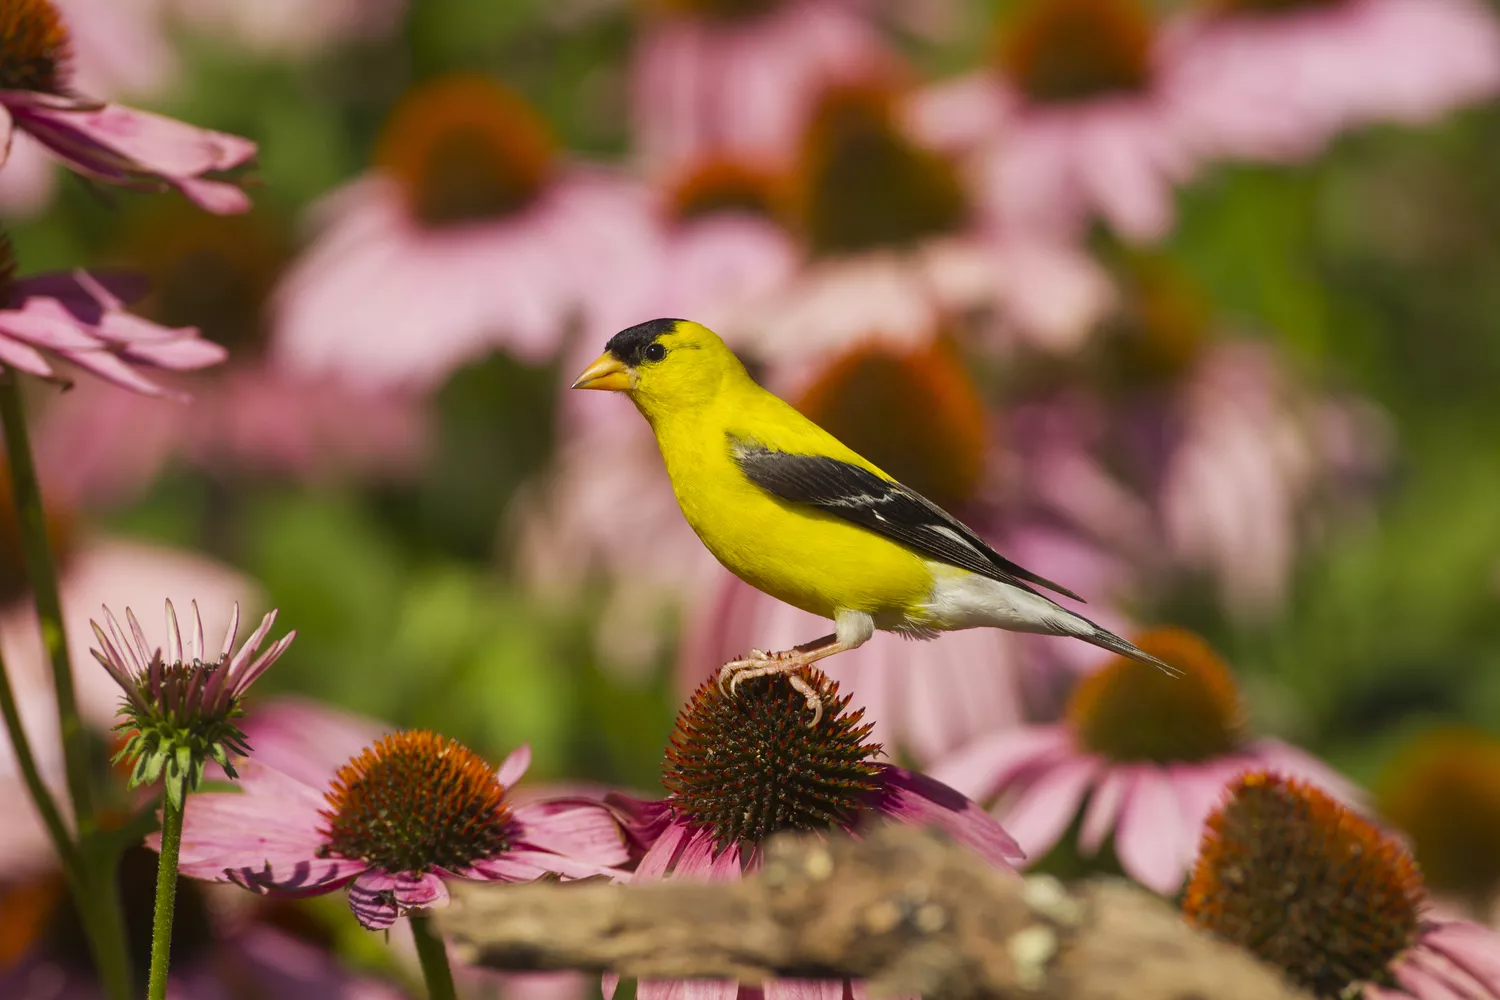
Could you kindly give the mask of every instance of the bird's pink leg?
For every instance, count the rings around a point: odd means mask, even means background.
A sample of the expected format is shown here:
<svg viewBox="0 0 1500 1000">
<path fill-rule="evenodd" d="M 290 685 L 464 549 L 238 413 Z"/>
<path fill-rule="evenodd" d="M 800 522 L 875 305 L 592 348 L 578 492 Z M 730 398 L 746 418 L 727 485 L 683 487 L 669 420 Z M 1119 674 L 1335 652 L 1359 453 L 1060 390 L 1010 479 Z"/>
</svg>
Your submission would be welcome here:
<svg viewBox="0 0 1500 1000">
<path fill-rule="evenodd" d="M 816 726 L 821 719 L 823 708 L 821 697 L 796 671 L 826 657 L 853 648 L 863 642 L 846 643 L 839 640 L 836 633 L 785 650 L 768 653 L 753 649 L 750 657 L 725 663 L 719 673 L 719 688 L 732 696 L 741 681 L 767 676 L 784 675 L 792 687 L 806 698 L 807 706 L 814 714 L 809 726 Z"/>
</svg>

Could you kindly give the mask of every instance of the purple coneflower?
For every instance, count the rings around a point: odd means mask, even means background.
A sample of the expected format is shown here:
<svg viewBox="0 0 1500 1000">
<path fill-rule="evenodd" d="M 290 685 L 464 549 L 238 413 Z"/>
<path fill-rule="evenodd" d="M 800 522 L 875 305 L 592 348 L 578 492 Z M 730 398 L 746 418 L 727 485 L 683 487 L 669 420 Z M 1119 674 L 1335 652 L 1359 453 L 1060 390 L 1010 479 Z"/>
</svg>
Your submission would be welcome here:
<svg viewBox="0 0 1500 1000">
<path fill-rule="evenodd" d="M 1014 841 L 991 816 L 956 791 L 928 777 L 877 760 L 882 748 L 869 740 L 872 725 L 863 721 L 863 710 L 848 711 L 849 697 L 839 697 L 837 684 L 812 667 L 800 675 L 824 698 L 824 713 L 814 726 L 808 727 L 805 699 L 779 678 L 758 678 L 741 684 L 735 697 L 722 693 L 715 679 L 704 682 L 680 712 L 667 751 L 662 781 L 669 795 L 660 803 L 616 798 L 616 806 L 634 817 L 629 829 L 633 841 L 645 849 L 631 881 L 663 879 L 734 880 L 759 866 L 763 841 L 780 830 L 849 830 L 872 818 L 939 827 L 997 867 L 1007 868 L 1022 856 Z M 741 988 L 730 982 L 680 984 L 669 981 L 641 981 L 637 991 L 642 1000 L 671 996 L 684 986 L 701 1000 L 732 1000 Z M 767 997 L 785 996 L 788 990 L 809 990 L 801 995 L 840 997 L 849 984 L 832 981 L 810 983 L 772 980 L 763 984 Z M 615 980 L 608 976 L 605 995 L 611 995 Z"/>
<path fill-rule="evenodd" d="M 173 386 L 194 396 L 192 418 L 106 385 L 86 385 L 44 412 L 37 429 L 36 446 L 45 479 L 93 506 L 131 500 L 149 487 L 169 463 L 180 462 L 223 479 L 271 477 L 320 482 L 354 475 L 396 479 L 413 470 L 422 451 L 425 416 L 417 400 L 405 394 L 363 391 L 331 380 L 305 378 L 267 359 L 270 293 L 289 258 L 292 239 L 277 215 L 260 208 L 238 216 L 210 216 L 178 202 L 155 200 L 125 230 L 108 255 L 146 276 L 152 291 L 137 307 L 148 319 L 175 327 L 191 326 L 231 352 L 230 363 L 205 375 L 174 379 Z"/>
<path fill-rule="evenodd" d="M 600 304 L 624 303 L 646 275 L 639 249 L 650 240 L 650 212 L 646 194 L 624 176 L 568 162 L 559 154 L 540 116 L 514 92 L 488 77 L 460 73 L 425 82 L 405 95 L 388 120 L 376 147 L 374 171 L 334 194 L 314 211 L 321 232 L 281 283 L 274 302 L 276 349 L 282 359 L 304 374 L 339 376 L 365 386 L 403 385 L 429 389 L 463 364 L 503 349 L 530 363 L 551 359 L 581 309 L 588 324 Z"/>
<path fill-rule="evenodd" d="M 1039 859 L 1058 843 L 1081 813 L 1077 847 L 1091 857 L 1109 841 L 1124 871 L 1143 885 L 1166 895 L 1177 892 L 1194 857 L 1203 823 L 1229 780 L 1250 770 L 1272 768 L 1306 778 L 1349 798 L 1349 785 L 1325 765 L 1299 750 L 1274 739 L 1252 739 L 1247 735 L 1240 696 L 1230 671 L 1201 639 L 1180 629 L 1159 629 L 1140 636 L 1136 644 L 1183 671 L 1174 678 L 1116 656 L 1076 685 L 1061 722 L 997 732 L 974 743 L 932 767 L 934 775 L 982 801 L 999 800 L 996 813 L 1032 859 Z"/>
<path fill-rule="evenodd" d="M 252 161 L 257 146 L 244 138 L 198 128 L 166 117 L 81 97 L 72 91 L 71 40 L 60 10 L 48 0 L 13 0 L 0 13 L 0 165 L 15 130 L 28 134 L 72 170 L 104 182 L 147 191 L 175 187 L 203 208 L 220 213 L 242 212 L 250 206 L 246 194 L 233 184 L 217 178 Z"/>
<path fill-rule="evenodd" d="M 1243 776 L 1209 819 L 1183 909 L 1189 923 L 1242 947 L 1284 973 L 1295 984 L 1319 997 L 1376 1000 L 1491 1000 L 1500 996 L 1500 937 L 1477 924 L 1426 918 L 1423 874 L 1399 840 L 1313 786 L 1275 774 L 1258 772 Z"/>
<path fill-rule="evenodd" d="M 163 780 L 171 805 L 180 809 L 184 794 L 197 788 L 208 760 L 218 763 L 231 778 L 236 774 L 230 756 L 249 752 L 236 721 L 242 713 L 241 700 L 250 686 L 278 659 L 295 638 L 296 631 L 289 632 L 262 653 L 258 652 L 276 619 L 276 610 L 267 614 L 255 631 L 237 651 L 239 612 L 236 605 L 219 654 L 210 655 L 196 601 L 192 605 L 192 628 L 185 645 L 171 600 L 166 601 L 166 649 L 151 646 L 131 609 L 125 609 L 131 636 L 127 637 L 113 613 L 104 609 L 109 633 L 91 621 L 98 646 L 92 653 L 125 693 L 117 728 L 126 741 L 116 758 L 132 766 L 131 786 Z"/>
<path fill-rule="evenodd" d="M 1342 131 L 1382 121 L 1420 123 L 1435 120 L 1457 107 L 1485 100 L 1500 92 L 1500 26 L 1491 7 L 1470 0 L 1202 0 L 1203 9 L 1183 17 L 1168 34 L 1175 68 L 1172 92 L 1184 138 L 1206 155 L 1277 161 L 1306 160 Z"/>
<path fill-rule="evenodd" d="M 117 385 L 146 395 L 169 395 L 168 391 L 146 377 L 138 369 L 189 371 L 217 364 L 228 356 L 223 347 L 200 338 L 195 328 L 168 328 L 127 313 L 122 297 L 139 298 L 143 291 L 138 281 L 118 274 L 98 277 L 81 270 L 44 274 L 16 280 L 16 266 L 9 239 L 0 232 L 0 366 L 48 379 L 65 381 L 47 355 L 73 363 Z"/>
<path fill-rule="evenodd" d="M 253 759 L 238 761 L 240 794 L 202 793 L 188 799 L 180 869 L 193 877 L 231 881 L 258 893 L 299 896 L 323 894 L 347 887 L 351 909 L 365 928 L 388 928 L 399 916 L 446 903 L 448 878 L 523 882 L 551 873 L 571 878 L 610 872 L 628 857 L 613 815 L 595 800 L 568 798 L 515 803 L 511 791 L 530 763 L 528 747 L 510 753 L 497 770 L 463 745 L 428 731 L 394 732 L 362 748 L 357 727 L 337 726 L 309 741 L 309 757 L 292 773 Z"/>
<path fill-rule="evenodd" d="M 1155 33 L 1152 14 L 1143 0 L 1030 0 L 1003 27 L 994 68 L 931 88 L 915 111 L 923 133 L 945 144 L 974 151 L 981 176 L 980 204 L 1000 225 L 1068 240 L 1079 236 L 1093 219 L 1102 218 L 1120 235 L 1132 241 L 1154 241 L 1168 234 L 1173 224 L 1173 187 L 1189 178 L 1197 165 L 1179 130 L 1162 84 L 1168 73 Z"/>
<path fill-rule="evenodd" d="M 793 145 L 822 87 L 889 66 L 893 57 L 859 0 L 652 0 L 632 62 L 634 119 L 639 145 L 654 169 L 678 170 L 707 156 L 724 155 L 774 161 Z"/>
</svg>

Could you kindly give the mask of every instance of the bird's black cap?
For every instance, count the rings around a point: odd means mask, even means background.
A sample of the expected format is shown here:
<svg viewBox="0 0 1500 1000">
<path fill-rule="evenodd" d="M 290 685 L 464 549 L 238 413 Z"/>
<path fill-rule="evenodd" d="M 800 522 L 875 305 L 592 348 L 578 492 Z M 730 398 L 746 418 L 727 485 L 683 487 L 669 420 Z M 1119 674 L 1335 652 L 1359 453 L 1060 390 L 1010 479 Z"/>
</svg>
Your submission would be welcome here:
<svg viewBox="0 0 1500 1000">
<path fill-rule="evenodd" d="M 642 361 L 646 348 L 660 336 L 673 330 L 681 320 L 674 318 L 658 318 L 626 329 L 616 334 L 607 342 L 606 350 L 622 363 L 633 367 Z"/>
</svg>

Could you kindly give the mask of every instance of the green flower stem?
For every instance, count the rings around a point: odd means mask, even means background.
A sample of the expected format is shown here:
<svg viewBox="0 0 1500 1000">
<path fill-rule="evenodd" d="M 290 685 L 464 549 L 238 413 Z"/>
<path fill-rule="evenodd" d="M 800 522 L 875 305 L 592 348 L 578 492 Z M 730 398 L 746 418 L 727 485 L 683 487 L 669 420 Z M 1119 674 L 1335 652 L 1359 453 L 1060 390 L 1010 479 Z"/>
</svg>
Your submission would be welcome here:
<svg viewBox="0 0 1500 1000">
<path fill-rule="evenodd" d="M 71 664 L 62 617 L 56 571 L 49 542 L 40 487 L 30 445 L 23 402 L 14 372 L 0 375 L 0 411 L 12 485 L 12 491 L 19 518 L 21 547 L 45 646 L 51 663 L 67 776 L 67 781 L 81 840 L 87 838 L 95 828 L 86 734 L 78 711 Z"/>
<path fill-rule="evenodd" d="M 184 816 L 184 805 L 174 805 L 169 797 L 163 799 L 162 837 L 158 868 L 148 989 L 148 1000 L 165 1000 L 169 965 L 179 861 L 179 854 Z"/>
<path fill-rule="evenodd" d="M 0 710 L 18 763 L 29 794 L 36 806 L 70 883 L 76 883 L 80 873 L 78 853 L 50 791 L 42 780 L 23 727 L 14 693 L 3 658 L 0 656 Z"/>
<path fill-rule="evenodd" d="M 428 993 L 429 1000 L 456 1000 L 454 983 L 445 945 L 440 936 L 434 932 L 430 924 L 430 917 L 413 913 L 409 918 L 411 928 Z"/>
<path fill-rule="evenodd" d="M 8 677 L 0 688 L 0 704 L 30 793 L 54 842 L 93 953 L 101 981 L 110 1000 L 132 1000 L 130 963 L 115 877 L 118 855 L 113 850 L 96 857 L 91 849 L 97 830 L 90 775 L 88 737 L 79 715 L 62 618 L 55 566 L 50 549 L 41 494 L 28 434 L 24 406 L 15 374 L 8 371 L 0 374 L 0 418 L 8 459 L 24 560 L 45 646 L 51 664 L 68 787 L 78 832 L 77 842 L 68 837 L 59 810 L 40 780 L 24 734 Z"/>
</svg>

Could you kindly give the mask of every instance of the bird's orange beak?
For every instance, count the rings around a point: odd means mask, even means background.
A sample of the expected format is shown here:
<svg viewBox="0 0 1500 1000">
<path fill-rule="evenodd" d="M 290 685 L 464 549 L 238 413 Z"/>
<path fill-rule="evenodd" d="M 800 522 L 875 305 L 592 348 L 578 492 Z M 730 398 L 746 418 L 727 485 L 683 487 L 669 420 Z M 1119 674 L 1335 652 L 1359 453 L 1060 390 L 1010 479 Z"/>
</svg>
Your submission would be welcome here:
<svg viewBox="0 0 1500 1000">
<path fill-rule="evenodd" d="M 606 352 L 593 362 L 576 378 L 571 387 L 575 389 L 587 389 L 613 391 L 624 391 L 630 389 L 632 384 L 632 375 L 630 369 L 611 353 Z"/>
</svg>

